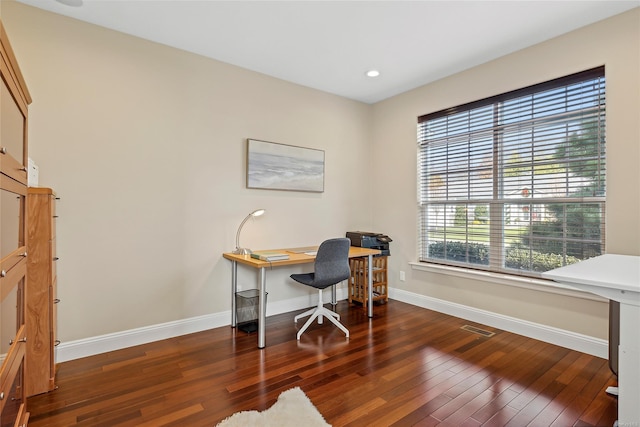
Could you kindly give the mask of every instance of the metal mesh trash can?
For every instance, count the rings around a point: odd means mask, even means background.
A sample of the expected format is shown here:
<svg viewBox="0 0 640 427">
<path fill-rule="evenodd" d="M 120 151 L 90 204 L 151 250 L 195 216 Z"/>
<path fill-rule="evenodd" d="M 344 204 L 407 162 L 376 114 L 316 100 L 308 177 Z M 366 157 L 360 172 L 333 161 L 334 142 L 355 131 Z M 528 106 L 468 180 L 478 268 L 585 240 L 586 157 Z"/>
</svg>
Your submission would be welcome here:
<svg viewBox="0 0 640 427">
<path fill-rule="evenodd" d="M 237 328 L 245 332 L 249 333 L 257 331 L 258 327 L 259 303 L 259 289 L 250 289 L 248 290 L 236 292 L 236 314 Z"/>
</svg>

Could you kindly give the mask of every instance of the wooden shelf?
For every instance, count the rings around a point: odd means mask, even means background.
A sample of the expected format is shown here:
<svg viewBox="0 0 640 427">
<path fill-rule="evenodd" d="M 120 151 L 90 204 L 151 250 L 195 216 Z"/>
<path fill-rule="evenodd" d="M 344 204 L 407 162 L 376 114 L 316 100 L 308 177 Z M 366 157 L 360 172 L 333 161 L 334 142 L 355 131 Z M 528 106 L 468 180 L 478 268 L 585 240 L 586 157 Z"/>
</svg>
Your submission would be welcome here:
<svg viewBox="0 0 640 427">
<path fill-rule="evenodd" d="M 348 299 L 350 303 L 357 302 L 362 303 L 363 307 L 367 307 L 368 297 L 368 257 L 354 258 L 350 259 L 351 276 L 349 280 L 348 289 Z M 387 256 L 377 256 L 373 258 L 372 274 L 373 282 L 373 301 L 388 301 L 388 293 Z"/>
</svg>

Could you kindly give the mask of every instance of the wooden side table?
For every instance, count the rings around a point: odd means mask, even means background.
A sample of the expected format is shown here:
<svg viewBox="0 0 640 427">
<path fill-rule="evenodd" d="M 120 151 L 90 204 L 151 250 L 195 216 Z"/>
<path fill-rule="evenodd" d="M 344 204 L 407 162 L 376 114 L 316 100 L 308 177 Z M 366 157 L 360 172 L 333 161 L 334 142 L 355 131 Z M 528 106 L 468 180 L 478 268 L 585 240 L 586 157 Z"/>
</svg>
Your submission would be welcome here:
<svg viewBox="0 0 640 427">
<path fill-rule="evenodd" d="M 354 258 L 350 259 L 351 275 L 348 286 L 348 299 L 350 303 L 355 302 L 363 303 L 363 307 L 367 307 L 368 297 L 369 293 L 368 290 L 368 257 L 362 257 L 360 258 Z M 372 265 L 373 301 L 388 301 L 388 289 L 387 256 L 377 256 L 372 258 Z"/>
</svg>

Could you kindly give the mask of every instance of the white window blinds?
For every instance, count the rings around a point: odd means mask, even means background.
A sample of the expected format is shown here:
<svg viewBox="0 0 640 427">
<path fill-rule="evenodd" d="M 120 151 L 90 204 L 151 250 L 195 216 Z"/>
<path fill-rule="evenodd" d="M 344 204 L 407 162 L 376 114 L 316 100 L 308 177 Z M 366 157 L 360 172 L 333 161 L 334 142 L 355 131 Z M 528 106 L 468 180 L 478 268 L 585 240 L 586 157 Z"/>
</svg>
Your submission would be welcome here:
<svg viewBox="0 0 640 427">
<path fill-rule="evenodd" d="M 604 67 L 591 70 L 420 117 L 418 121 L 419 260 L 539 277 L 541 272 L 604 253 L 605 167 L 605 88 Z"/>
</svg>

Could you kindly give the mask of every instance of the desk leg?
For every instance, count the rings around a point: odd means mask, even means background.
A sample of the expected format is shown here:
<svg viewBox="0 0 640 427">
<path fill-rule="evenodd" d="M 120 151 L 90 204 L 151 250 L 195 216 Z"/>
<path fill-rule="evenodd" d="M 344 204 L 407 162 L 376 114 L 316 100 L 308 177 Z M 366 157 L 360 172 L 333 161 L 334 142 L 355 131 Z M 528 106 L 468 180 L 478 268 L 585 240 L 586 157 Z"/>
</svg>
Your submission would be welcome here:
<svg viewBox="0 0 640 427">
<path fill-rule="evenodd" d="M 367 272 L 368 278 L 368 305 L 367 309 L 369 318 L 373 318 L 373 275 L 372 277 L 373 271 L 373 256 L 368 254 L 368 274 Z"/>
<path fill-rule="evenodd" d="M 259 270 L 259 281 L 258 285 L 259 293 L 259 305 L 258 328 L 258 348 L 264 348 L 266 345 L 266 277 L 266 270 L 263 266 Z"/>
<path fill-rule="evenodd" d="M 231 262 L 232 267 L 231 286 L 231 327 L 236 327 L 237 320 L 236 313 L 236 304 L 237 282 L 237 264 L 236 260 Z"/>
<path fill-rule="evenodd" d="M 640 336 L 637 329 L 640 322 L 640 306 L 620 302 L 620 332 L 619 355 L 618 378 L 618 426 L 638 426 L 640 419 L 640 407 L 638 404 L 638 396 L 640 396 Z"/>
</svg>

